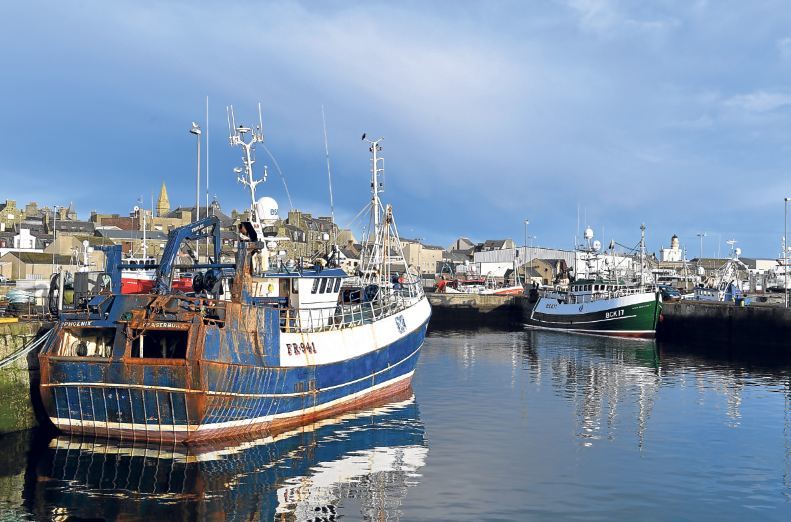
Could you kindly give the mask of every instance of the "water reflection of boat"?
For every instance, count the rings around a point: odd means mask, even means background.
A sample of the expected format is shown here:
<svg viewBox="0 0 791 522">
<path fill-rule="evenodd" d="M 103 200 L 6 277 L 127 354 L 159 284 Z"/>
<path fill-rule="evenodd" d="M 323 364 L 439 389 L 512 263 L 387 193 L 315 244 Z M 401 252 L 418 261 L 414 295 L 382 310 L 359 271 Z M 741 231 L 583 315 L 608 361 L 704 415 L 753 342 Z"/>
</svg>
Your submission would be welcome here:
<svg viewBox="0 0 791 522">
<path fill-rule="evenodd" d="M 619 430 L 635 431 L 638 448 L 643 448 L 653 405 L 661 384 L 661 367 L 654 343 L 647 345 L 642 342 L 626 339 L 618 343 L 602 343 L 591 337 L 578 337 L 567 340 L 558 351 L 550 356 L 550 369 L 553 385 L 561 395 L 571 403 L 576 411 L 578 436 L 583 446 L 592 446 L 595 441 L 603 438 L 612 439 Z M 578 357 L 579 350 L 584 350 L 585 357 Z"/>
<path fill-rule="evenodd" d="M 100 439 L 61 437 L 52 440 L 46 453 L 39 462 L 35 507 L 36 515 L 50 517 L 56 511 L 65 517 L 89 517 L 101 512 L 112 518 L 113 513 L 133 518 L 230 518 L 250 520 L 271 519 L 276 515 L 299 520 L 343 512 L 344 499 L 351 498 L 367 518 L 390 518 L 395 515 L 408 487 L 416 484 L 419 470 L 424 466 L 428 450 L 414 397 L 409 393 L 398 397 L 398 401 L 333 418 L 277 435 L 196 446 L 122 443 Z"/>
</svg>

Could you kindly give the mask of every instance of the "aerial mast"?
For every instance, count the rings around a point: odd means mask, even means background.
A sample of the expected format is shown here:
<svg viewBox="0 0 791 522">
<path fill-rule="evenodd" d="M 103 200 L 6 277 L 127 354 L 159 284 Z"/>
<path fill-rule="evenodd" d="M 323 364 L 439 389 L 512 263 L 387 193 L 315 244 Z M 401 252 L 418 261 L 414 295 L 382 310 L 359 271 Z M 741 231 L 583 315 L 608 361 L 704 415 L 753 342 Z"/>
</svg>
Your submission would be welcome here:
<svg viewBox="0 0 791 522">
<path fill-rule="evenodd" d="M 640 285 L 643 285 L 645 280 L 644 277 L 645 251 L 645 233 L 646 227 L 644 223 L 641 223 L 640 230 L 641 230 L 640 251 Z"/>
<path fill-rule="evenodd" d="M 231 146 L 238 146 L 242 148 L 243 154 L 243 167 L 237 167 L 233 170 L 237 175 L 237 181 L 248 187 L 251 199 L 250 212 L 250 220 L 253 225 L 261 225 L 258 214 L 257 216 L 255 191 L 258 184 L 266 180 L 267 171 L 265 166 L 263 178 L 255 179 L 253 171 L 254 157 L 254 144 L 264 142 L 262 128 L 261 107 L 259 102 L 259 125 L 254 129 L 240 124 L 236 126 L 233 106 L 228 106 L 227 110 L 229 129 L 229 142 Z M 249 139 L 245 136 L 250 133 Z"/>
</svg>

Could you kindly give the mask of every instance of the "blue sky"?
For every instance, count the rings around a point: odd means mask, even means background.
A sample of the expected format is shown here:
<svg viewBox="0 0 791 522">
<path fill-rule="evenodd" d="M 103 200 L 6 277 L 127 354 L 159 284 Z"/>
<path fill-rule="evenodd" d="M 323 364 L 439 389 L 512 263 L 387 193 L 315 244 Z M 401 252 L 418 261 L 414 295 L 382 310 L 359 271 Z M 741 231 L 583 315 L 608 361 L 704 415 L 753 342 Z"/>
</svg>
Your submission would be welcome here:
<svg viewBox="0 0 791 522">
<path fill-rule="evenodd" d="M 245 206 L 245 194 L 232 173 L 241 153 L 226 144 L 225 104 L 234 104 L 238 120 L 253 121 L 258 100 L 262 103 L 266 142 L 283 170 L 296 208 L 323 216 L 330 213 L 320 106 L 325 106 L 339 225 L 346 226 L 368 198 L 368 151 L 360 139 L 362 132 L 385 137 L 386 198 L 394 204 L 401 234 L 445 246 L 461 234 L 477 240 L 510 237 L 522 244 L 526 217 L 534 244 L 571 247 L 577 225 L 577 209 L 603 242 L 637 243 L 640 223 L 646 222 L 649 248 L 655 251 L 677 233 L 693 258 L 699 254 L 698 232 L 705 231 L 704 255 L 727 251 L 726 239 L 737 239 L 745 257 L 776 257 L 783 229 L 783 196 L 791 196 L 791 10 L 786 2 L 558 0 L 527 2 L 89 2 L 20 2 L 0 8 L 0 197 L 53 205 L 74 202 L 82 218 L 92 210 L 126 213 L 141 195 L 147 200 L 165 180 L 173 204 L 194 202 L 194 138 L 187 132 L 192 121 L 204 122 L 205 96 L 210 98 L 211 189 L 226 210 Z M 289 203 L 274 169 L 262 192 L 277 198 L 284 216 Z M 258 166 L 271 163 L 260 153 Z"/>
</svg>

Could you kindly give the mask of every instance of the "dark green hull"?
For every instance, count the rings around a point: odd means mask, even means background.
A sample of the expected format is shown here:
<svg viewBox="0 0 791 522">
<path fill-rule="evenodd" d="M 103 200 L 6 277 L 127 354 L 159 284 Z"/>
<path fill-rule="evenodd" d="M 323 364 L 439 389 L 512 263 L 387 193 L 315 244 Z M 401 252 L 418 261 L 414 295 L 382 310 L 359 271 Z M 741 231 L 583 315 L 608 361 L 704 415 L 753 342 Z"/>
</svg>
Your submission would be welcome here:
<svg viewBox="0 0 791 522">
<path fill-rule="evenodd" d="M 541 297 L 527 315 L 526 319 L 529 326 L 543 329 L 560 330 L 587 334 L 647 338 L 654 338 L 662 307 L 661 298 L 657 293 L 646 293 L 584 303 L 571 304 L 560 302 L 556 299 Z"/>
</svg>

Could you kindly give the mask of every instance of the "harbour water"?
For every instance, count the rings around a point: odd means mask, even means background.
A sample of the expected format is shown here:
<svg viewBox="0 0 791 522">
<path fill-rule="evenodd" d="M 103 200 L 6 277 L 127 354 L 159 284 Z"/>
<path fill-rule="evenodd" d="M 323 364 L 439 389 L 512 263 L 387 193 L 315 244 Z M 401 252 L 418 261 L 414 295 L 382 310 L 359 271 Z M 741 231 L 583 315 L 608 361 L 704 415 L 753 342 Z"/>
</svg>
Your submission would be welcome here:
<svg viewBox="0 0 791 522">
<path fill-rule="evenodd" d="M 791 511 L 791 364 L 770 354 L 762 358 L 728 358 L 723 349 L 658 344 L 653 341 L 615 340 L 548 332 L 434 330 L 426 340 L 411 392 L 395 398 L 390 403 L 271 438 L 242 440 L 194 448 L 133 444 L 50 436 L 38 430 L 0 437 L 0 520 L 150 519 L 313 520 L 560 520 L 789 520 Z"/>
</svg>

